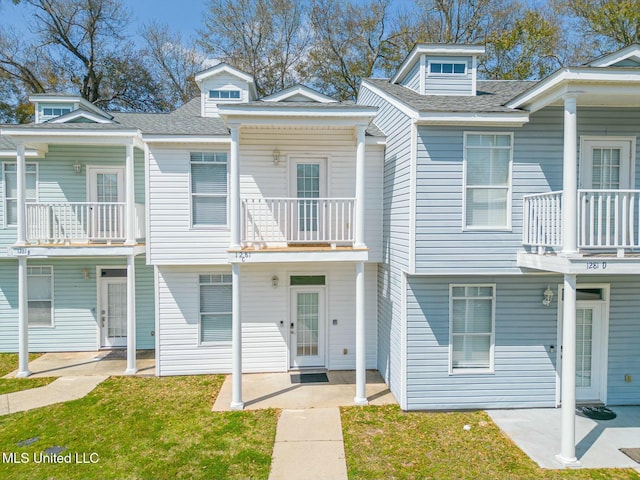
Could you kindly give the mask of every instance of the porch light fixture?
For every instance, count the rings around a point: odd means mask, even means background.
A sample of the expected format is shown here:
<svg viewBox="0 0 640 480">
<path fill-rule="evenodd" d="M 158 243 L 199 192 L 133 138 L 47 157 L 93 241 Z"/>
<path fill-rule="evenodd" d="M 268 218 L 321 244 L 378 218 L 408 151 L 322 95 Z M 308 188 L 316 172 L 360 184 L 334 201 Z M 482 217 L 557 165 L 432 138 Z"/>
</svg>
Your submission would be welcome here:
<svg viewBox="0 0 640 480">
<path fill-rule="evenodd" d="M 75 163 L 73 165 L 74 170 L 76 175 L 80 175 L 81 174 L 82 166 L 80 162 L 76 159 Z"/>
<path fill-rule="evenodd" d="M 547 288 L 544 292 L 544 298 L 542 302 L 544 306 L 550 306 L 551 303 L 554 295 L 553 291 L 551 290 L 549 286 L 547 286 Z"/>
<path fill-rule="evenodd" d="M 278 286 L 279 282 L 279 278 L 277 275 L 273 275 L 271 279 L 272 286 L 275 290 Z"/>
<path fill-rule="evenodd" d="M 273 161 L 274 165 L 278 165 L 280 160 L 280 156 L 281 152 L 279 151 L 277 147 L 272 151 Z"/>
<path fill-rule="evenodd" d="M 89 269 L 85 268 L 83 268 L 82 271 L 81 270 L 83 280 L 89 280 L 90 278 L 90 274 Z"/>
</svg>

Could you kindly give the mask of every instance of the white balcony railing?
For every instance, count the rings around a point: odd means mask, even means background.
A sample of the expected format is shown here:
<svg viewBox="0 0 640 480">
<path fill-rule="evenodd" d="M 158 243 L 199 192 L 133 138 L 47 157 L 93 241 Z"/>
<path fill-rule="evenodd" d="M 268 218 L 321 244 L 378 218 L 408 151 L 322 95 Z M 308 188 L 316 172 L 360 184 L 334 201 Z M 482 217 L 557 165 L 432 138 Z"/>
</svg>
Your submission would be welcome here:
<svg viewBox="0 0 640 480">
<path fill-rule="evenodd" d="M 640 248 L 639 228 L 640 224 L 640 190 L 578 190 L 577 233 L 578 249 L 616 250 L 621 251 Z M 562 191 L 528 196 L 524 196 L 523 245 L 543 247 L 561 247 L 563 238 L 562 213 Z"/>
<path fill-rule="evenodd" d="M 126 237 L 125 203 L 75 202 L 71 203 L 26 203 L 26 235 L 28 243 L 48 244 L 102 242 L 123 242 Z M 136 205 L 135 209 L 136 223 L 136 238 L 144 238 L 144 209 L 142 205 Z"/>
<path fill-rule="evenodd" d="M 242 213 L 243 231 L 242 240 L 244 244 L 273 246 L 293 244 L 325 243 L 333 245 L 342 244 L 352 244 L 354 240 L 353 236 L 355 219 L 354 214 L 355 198 L 276 198 L 250 197 L 242 199 Z"/>
</svg>

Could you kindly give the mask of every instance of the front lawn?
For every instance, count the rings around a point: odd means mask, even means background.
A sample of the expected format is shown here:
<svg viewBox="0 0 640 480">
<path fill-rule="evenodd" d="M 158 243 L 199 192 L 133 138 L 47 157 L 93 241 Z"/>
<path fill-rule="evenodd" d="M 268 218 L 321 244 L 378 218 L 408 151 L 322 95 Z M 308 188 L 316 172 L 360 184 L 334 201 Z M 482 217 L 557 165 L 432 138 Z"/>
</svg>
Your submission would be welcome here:
<svg viewBox="0 0 640 480">
<path fill-rule="evenodd" d="M 223 381 L 223 376 L 193 376 L 156 378 L 116 377 L 106 380 L 87 396 L 78 400 L 21 413 L 0 417 L 0 452 L 17 452 L 17 459 L 26 458 L 28 463 L 10 462 L 5 458 L 0 465 L 0 478 L 23 479 L 84 479 L 88 478 L 131 479 L 181 479 L 268 478 L 278 414 L 276 410 L 211 413 L 212 403 Z M 64 462 L 68 457 L 72 463 L 47 464 L 37 463 L 42 452 L 51 447 L 66 447 L 60 454 Z M 30 439 L 35 441 L 27 446 L 20 442 Z"/>
<path fill-rule="evenodd" d="M 403 412 L 395 405 L 376 407 L 342 407 L 341 413 L 348 473 L 350 479 L 535 479 L 557 479 L 561 478 L 590 479 L 640 479 L 640 473 L 630 469 L 545 470 L 540 468 L 507 438 L 484 412 L 449 412 L 443 413 L 421 412 Z M 471 426 L 469 430 L 464 429 L 465 424 Z"/>
<path fill-rule="evenodd" d="M 0 378 L 0 394 L 4 394 L 43 386 L 47 385 L 56 379 L 52 377 L 45 378 L 25 378 L 15 379 L 17 378 L 8 379 Z M 0 353 L 0 377 L 4 376 L 18 368 L 18 355 L 10 353 Z M 31 361 L 37 358 L 42 354 L 30 354 L 29 357 L 30 361 Z"/>
</svg>

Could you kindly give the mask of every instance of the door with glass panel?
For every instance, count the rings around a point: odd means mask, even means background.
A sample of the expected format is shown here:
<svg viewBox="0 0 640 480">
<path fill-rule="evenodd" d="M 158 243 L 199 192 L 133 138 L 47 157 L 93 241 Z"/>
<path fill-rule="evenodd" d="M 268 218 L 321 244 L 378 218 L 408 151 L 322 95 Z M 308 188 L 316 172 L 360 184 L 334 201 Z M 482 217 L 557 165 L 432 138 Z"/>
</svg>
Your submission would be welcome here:
<svg viewBox="0 0 640 480">
<path fill-rule="evenodd" d="M 324 288 L 316 287 L 299 287 L 291 289 L 290 350 L 290 363 L 292 368 L 311 367 L 325 367 L 324 352 Z"/>
<path fill-rule="evenodd" d="M 578 301 L 576 311 L 576 399 L 580 401 L 600 401 L 602 376 L 602 337 L 601 333 L 602 323 L 602 302 L 584 302 Z"/>
<path fill-rule="evenodd" d="M 88 225 L 90 240 L 104 241 L 125 238 L 124 226 L 125 222 L 124 195 L 124 169 L 119 167 L 109 168 L 96 168 L 88 167 L 87 170 L 89 183 L 88 188 L 89 207 L 88 214 L 89 218 Z"/>
<path fill-rule="evenodd" d="M 100 279 L 100 314 L 101 346 L 109 348 L 126 346 L 127 342 L 127 296 L 126 277 L 117 275 L 124 275 L 123 270 L 101 270 L 111 276 L 104 277 Z"/>
<path fill-rule="evenodd" d="M 317 158 L 313 159 L 292 159 L 291 180 L 291 186 L 290 191 L 295 203 L 288 209 L 292 212 L 289 238 L 290 242 L 310 242 L 317 241 L 321 242 L 324 238 L 325 221 L 322 209 L 325 207 L 319 199 L 326 197 L 326 159 Z"/>
<path fill-rule="evenodd" d="M 631 142 L 622 140 L 583 140 L 580 170 L 580 186 L 583 191 L 580 199 L 581 215 L 580 222 L 581 228 L 580 237 L 582 245 L 595 247 L 619 244 L 627 241 L 631 233 L 628 228 L 629 224 L 624 215 L 637 207 L 635 197 L 630 193 L 625 191 L 633 188 L 631 161 Z"/>
</svg>

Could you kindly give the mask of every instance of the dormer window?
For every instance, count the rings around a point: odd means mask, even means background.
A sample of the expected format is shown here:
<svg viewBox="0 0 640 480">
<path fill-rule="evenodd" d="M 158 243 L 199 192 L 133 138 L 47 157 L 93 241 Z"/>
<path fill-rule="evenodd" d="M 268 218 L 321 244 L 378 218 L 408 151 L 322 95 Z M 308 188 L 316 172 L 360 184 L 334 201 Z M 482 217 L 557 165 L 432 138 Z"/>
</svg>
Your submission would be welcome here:
<svg viewBox="0 0 640 480">
<path fill-rule="evenodd" d="M 467 66 L 466 62 L 429 62 L 429 74 L 444 75 L 465 75 Z"/>
<path fill-rule="evenodd" d="M 209 99 L 238 100 L 241 98 L 241 94 L 240 90 L 209 90 Z"/>
<path fill-rule="evenodd" d="M 50 117 L 57 117 L 71 112 L 71 108 L 43 108 L 43 116 Z"/>
</svg>

